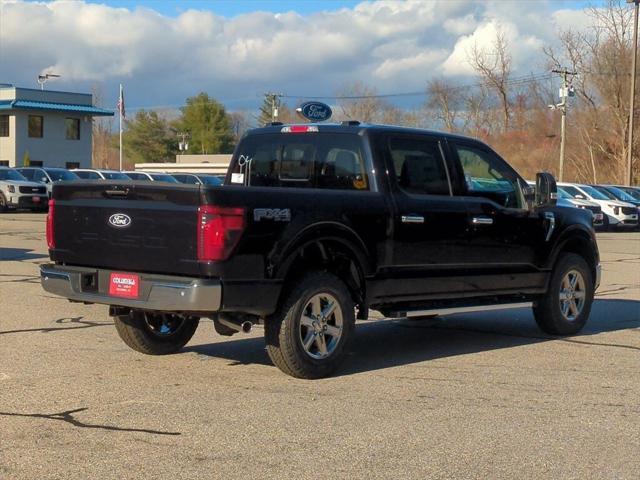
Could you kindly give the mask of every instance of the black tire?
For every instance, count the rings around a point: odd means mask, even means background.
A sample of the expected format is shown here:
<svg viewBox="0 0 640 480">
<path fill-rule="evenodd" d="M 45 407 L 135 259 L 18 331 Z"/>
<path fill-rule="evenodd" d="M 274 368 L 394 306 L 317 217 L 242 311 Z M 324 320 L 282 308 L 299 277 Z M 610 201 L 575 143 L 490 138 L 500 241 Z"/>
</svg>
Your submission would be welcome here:
<svg viewBox="0 0 640 480">
<path fill-rule="evenodd" d="M 346 353 L 346 349 L 353 336 L 355 321 L 354 302 L 346 285 L 335 275 L 324 272 L 314 272 L 308 274 L 296 283 L 292 291 L 287 295 L 278 311 L 265 321 L 265 337 L 268 353 L 272 361 L 281 371 L 296 378 L 313 379 L 327 377 L 337 369 Z M 323 295 L 336 300 L 338 305 L 342 323 L 340 336 L 333 337 L 328 333 L 314 333 L 312 329 L 302 324 L 302 318 L 312 299 Z M 312 338 L 308 335 L 321 335 L 326 353 L 320 351 L 320 344 L 314 340 L 311 349 L 318 347 L 315 355 L 328 355 L 323 358 L 313 358 L 314 353 L 306 351 L 303 345 L 302 332 L 306 330 L 306 338 Z M 338 325 L 338 312 L 327 316 L 330 326 Z"/>
<path fill-rule="evenodd" d="M 538 325 L 544 332 L 554 335 L 570 335 L 578 333 L 584 326 L 589 316 L 593 301 L 594 291 L 594 283 L 591 270 L 583 257 L 572 253 L 561 254 L 562 256 L 557 262 L 552 273 L 548 293 L 533 306 L 534 317 Z M 563 281 L 570 272 L 577 272 L 582 276 L 584 296 L 584 302 L 578 314 L 573 319 L 569 319 L 562 313 L 560 295 L 563 288 Z M 579 306 L 579 299 L 573 298 L 574 304 Z"/>
<path fill-rule="evenodd" d="M 185 346 L 195 333 L 199 323 L 199 318 L 179 316 L 174 314 L 131 311 L 128 315 L 115 316 L 114 321 L 117 332 L 126 345 L 139 352 L 150 355 L 163 355 L 175 353 Z M 171 325 L 166 334 L 157 329 L 154 330 L 154 325 Z"/>
<path fill-rule="evenodd" d="M 8 209 L 6 198 L 2 192 L 0 192 L 0 213 L 3 213 L 7 211 Z"/>
</svg>

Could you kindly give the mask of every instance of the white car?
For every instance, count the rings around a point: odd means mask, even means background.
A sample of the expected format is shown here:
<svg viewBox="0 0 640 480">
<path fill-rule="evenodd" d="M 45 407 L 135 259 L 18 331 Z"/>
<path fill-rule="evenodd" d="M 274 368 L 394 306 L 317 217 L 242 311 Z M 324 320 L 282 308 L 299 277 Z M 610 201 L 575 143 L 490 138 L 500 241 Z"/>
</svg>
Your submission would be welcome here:
<svg viewBox="0 0 640 480">
<path fill-rule="evenodd" d="M 95 169 L 74 169 L 70 170 L 83 179 L 94 179 L 98 180 L 102 179 L 115 180 L 131 180 L 125 173 L 115 170 Z"/>
<path fill-rule="evenodd" d="M 124 173 L 133 180 L 150 181 L 159 181 L 171 183 L 181 183 L 170 175 L 165 173 L 159 173 L 153 172 L 153 173 L 138 171 L 126 171 L 122 173 Z"/>
<path fill-rule="evenodd" d="M 604 220 L 605 227 L 624 228 L 635 228 L 638 224 L 638 213 L 637 209 L 634 205 L 624 202 L 609 199 L 608 197 L 592 187 L 587 185 L 564 183 L 559 183 L 558 187 L 574 198 L 593 202 L 599 205 L 605 215 Z"/>
</svg>

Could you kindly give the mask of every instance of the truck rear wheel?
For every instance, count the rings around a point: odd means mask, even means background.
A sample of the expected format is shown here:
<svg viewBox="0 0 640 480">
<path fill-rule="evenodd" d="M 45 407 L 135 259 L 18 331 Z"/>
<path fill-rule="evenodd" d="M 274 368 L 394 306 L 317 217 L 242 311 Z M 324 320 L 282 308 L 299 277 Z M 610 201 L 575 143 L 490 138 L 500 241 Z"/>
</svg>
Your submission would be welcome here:
<svg viewBox="0 0 640 480">
<path fill-rule="evenodd" d="M 309 274 L 296 284 L 295 288 L 289 293 L 278 312 L 265 321 L 265 336 L 268 354 L 275 365 L 285 373 L 298 378 L 314 379 L 328 376 L 338 367 L 345 354 L 346 348 L 353 335 L 355 320 L 354 303 L 346 286 L 338 277 L 326 272 L 318 272 Z"/>
<path fill-rule="evenodd" d="M 594 296 L 594 284 L 590 268 L 585 260 L 581 256 L 571 253 L 566 253 L 557 263 L 552 274 L 548 292 L 532 309 L 537 323 L 544 332 L 554 335 L 569 335 L 578 333 L 584 326 L 589 316 Z"/>
<path fill-rule="evenodd" d="M 116 316 L 114 320 L 117 332 L 126 345 L 139 352 L 150 355 L 163 355 L 177 352 L 187 344 L 194 334 L 198 326 L 199 318 L 167 313 L 137 311 L 133 310 L 129 314 Z"/>
</svg>

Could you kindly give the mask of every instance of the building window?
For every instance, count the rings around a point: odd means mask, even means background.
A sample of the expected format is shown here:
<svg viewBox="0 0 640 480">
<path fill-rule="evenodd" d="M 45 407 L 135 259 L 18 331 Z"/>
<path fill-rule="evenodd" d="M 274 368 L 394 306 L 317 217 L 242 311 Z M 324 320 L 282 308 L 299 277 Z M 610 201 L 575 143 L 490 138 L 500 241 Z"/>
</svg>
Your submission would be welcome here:
<svg viewBox="0 0 640 480">
<path fill-rule="evenodd" d="M 66 140 L 80 140 L 80 119 L 76 118 L 66 118 Z"/>
<path fill-rule="evenodd" d="M 43 138 L 43 116 L 29 115 L 28 120 L 28 136 L 32 138 Z"/>
<path fill-rule="evenodd" d="M 30 160 L 29 165 L 31 167 L 43 167 L 43 161 Z"/>
<path fill-rule="evenodd" d="M 0 137 L 9 137 L 9 115 L 0 115 Z"/>
<path fill-rule="evenodd" d="M 66 162 L 65 167 L 67 169 L 75 169 L 80 168 L 80 163 L 78 162 Z"/>
<path fill-rule="evenodd" d="M 9 160 L 0 160 L 0 166 L 8 167 L 9 165 Z"/>
</svg>

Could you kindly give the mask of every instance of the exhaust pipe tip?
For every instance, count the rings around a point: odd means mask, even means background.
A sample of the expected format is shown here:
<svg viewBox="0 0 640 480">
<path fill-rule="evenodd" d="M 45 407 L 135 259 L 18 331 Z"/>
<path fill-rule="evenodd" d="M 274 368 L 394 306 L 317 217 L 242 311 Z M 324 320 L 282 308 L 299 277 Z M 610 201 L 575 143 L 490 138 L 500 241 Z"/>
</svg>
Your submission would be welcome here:
<svg viewBox="0 0 640 480">
<path fill-rule="evenodd" d="M 241 331 L 246 334 L 248 334 L 252 331 L 253 323 L 249 321 L 244 321 L 240 326 Z"/>
</svg>

